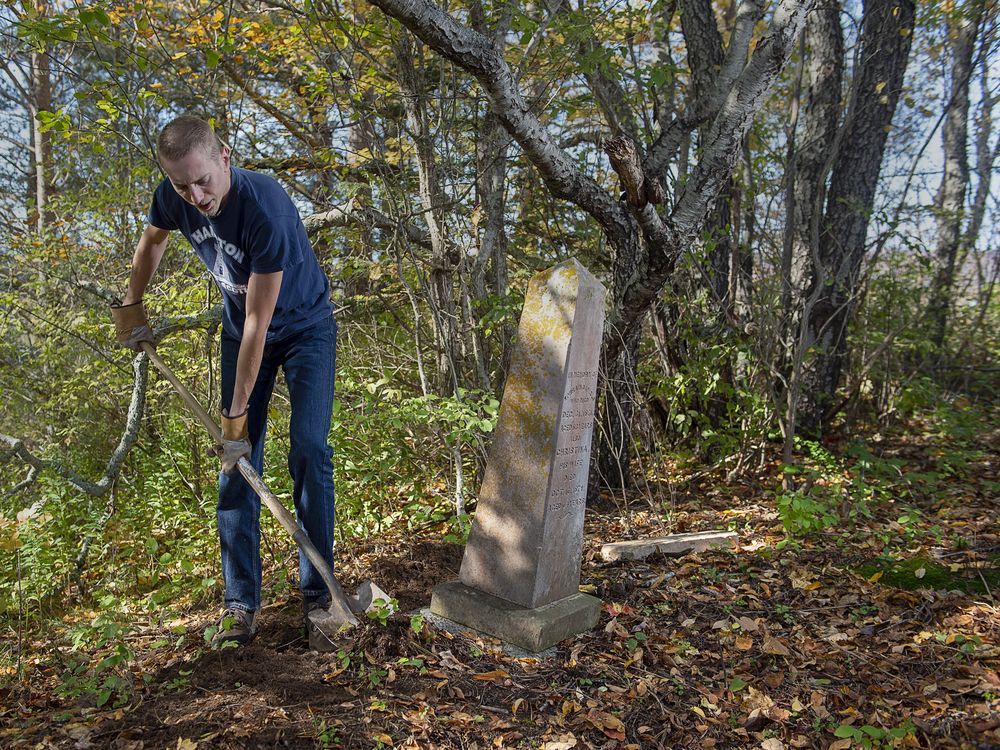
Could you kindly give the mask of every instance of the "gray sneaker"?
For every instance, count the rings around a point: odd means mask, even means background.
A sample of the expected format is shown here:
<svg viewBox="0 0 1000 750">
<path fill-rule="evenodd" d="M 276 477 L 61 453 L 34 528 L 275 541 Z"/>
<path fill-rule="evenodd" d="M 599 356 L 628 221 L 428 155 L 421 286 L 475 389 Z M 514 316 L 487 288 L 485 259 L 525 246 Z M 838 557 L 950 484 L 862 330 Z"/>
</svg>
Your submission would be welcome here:
<svg viewBox="0 0 1000 750">
<path fill-rule="evenodd" d="M 236 608 L 226 608 L 217 624 L 217 630 L 211 641 L 211 645 L 216 648 L 231 642 L 240 645 L 245 645 L 252 641 L 257 632 L 255 611 L 247 611 Z"/>
</svg>

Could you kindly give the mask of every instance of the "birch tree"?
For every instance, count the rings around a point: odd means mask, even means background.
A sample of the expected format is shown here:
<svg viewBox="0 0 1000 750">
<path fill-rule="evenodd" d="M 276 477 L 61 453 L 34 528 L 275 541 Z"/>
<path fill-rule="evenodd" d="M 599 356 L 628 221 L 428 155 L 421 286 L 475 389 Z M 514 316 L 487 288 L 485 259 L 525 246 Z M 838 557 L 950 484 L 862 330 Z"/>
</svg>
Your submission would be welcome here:
<svg viewBox="0 0 1000 750">
<path fill-rule="evenodd" d="M 973 0 L 963 8 L 951 10 L 945 18 L 949 75 L 945 101 L 942 135 L 943 175 L 934 205 L 937 227 L 935 258 L 936 269 L 931 287 L 928 308 L 931 344 L 939 355 L 944 347 L 955 272 L 955 265 L 966 222 L 966 201 L 969 189 L 970 175 L 967 145 L 970 103 L 970 87 L 974 66 L 973 56 L 982 23 L 984 2 Z"/>
<path fill-rule="evenodd" d="M 810 0 L 781 0 L 773 9 L 765 33 L 757 38 L 754 26 L 766 16 L 763 2 L 740 2 L 737 22 L 713 85 L 705 85 L 699 97 L 661 126 L 636 134 L 645 142 L 637 143 L 625 130 L 606 146 L 627 198 L 620 201 L 615 191 L 582 170 L 553 137 L 542 113 L 528 103 L 501 46 L 427 0 L 373 0 L 373 4 L 398 21 L 444 58 L 472 74 L 489 98 L 493 112 L 538 172 L 551 196 L 575 204 L 599 224 L 612 250 L 611 304 L 604 344 L 604 360 L 611 385 L 635 366 L 628 358 L 647 313 L 670 278 L 681 253 L 696 240 L 721 189 L 730 174 L 757 111 L 763 106 L 769 89 L 789 57 L 811 4 Z M 688 179 L 671 194 L 661 210 L 657 206 L 682 140 L 699 126 L 704 132 L 701 154 Z M 607 430 L 618 433 L 617 474 L 624 479 L 628 472 L 628 414 L 623 412 Z"/>
</svg>

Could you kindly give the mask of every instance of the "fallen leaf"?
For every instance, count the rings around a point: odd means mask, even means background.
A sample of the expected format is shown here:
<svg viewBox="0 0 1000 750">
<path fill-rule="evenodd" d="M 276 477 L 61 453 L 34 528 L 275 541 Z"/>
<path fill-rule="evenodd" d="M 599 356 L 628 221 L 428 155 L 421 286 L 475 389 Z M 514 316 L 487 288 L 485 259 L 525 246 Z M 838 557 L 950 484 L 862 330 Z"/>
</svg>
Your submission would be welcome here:
<svg viewBox="0 0 1000 750">
<path fill-rule="evenodd" d="M 744 630 L 751 633 L 755 633 L 759 631 L 758 623 L 754 620 L 745 616 L 741 616 L 738 621 Z"/>
<path fill-rule="evenodd" d="M 473 675 L 473 679 L 479 681 L 492 682 L 502 684 L 505 680 L 509 678 L 509 673 L 501 669 L 491 671 Z"/>
<path fill-rule="evenodd" d="M 762 646 L 764 653 L 775 655 L 790 656 L 791 652 L 780 639 L 772 636 L 766 636 Z"/>
<path fill-rule="evenodd" d="M 773 700 L 766 694 L 750 685 L 747 693 L 742 702 L 743 709 L 747 711 L 758 709 L 762 711 L 766 711 L 775 705 Z"/>
<path fill-rule="evenodd" d="M 574 735 L 570 734 L 561 735 L 555 740 L 546 742 L 541 746 L 541 750 L 569 750 L 577 746 L 577 740 Z"/>
<path fill-rule="evenodd" d="M 752 638 L 748 635 L 741 635 L 736 637 L 735 644 L 736 648 L 741 651 L 748 651 L 753 648 L 754 642 Z"/>
<path fill-rule="evenodd" d="M 618 717 L 604 712 L 594 711 L 590 711 L 586 716 L 587 721 L 610 738 L 620 741 L 625 739 L 624 725 Z"/>
</svg>

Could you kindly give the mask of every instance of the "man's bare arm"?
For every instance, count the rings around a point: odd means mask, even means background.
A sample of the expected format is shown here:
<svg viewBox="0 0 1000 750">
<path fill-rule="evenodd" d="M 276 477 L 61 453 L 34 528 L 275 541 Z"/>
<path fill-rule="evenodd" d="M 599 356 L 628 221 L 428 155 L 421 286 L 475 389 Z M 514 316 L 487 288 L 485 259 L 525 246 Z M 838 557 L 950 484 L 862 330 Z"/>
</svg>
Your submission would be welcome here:
<svg viewBox="0 0 1000 750">
<path fill-rule="evenodd" d="M 274 273 L 262 274 L 252 273 L 249 279 L 246 306 L 246 318 L 238 356 L 233 397 L 229 411 L 229 415 L 238 415 L 246 411 L 248 401 L 259 371 L 267 332 L 273 314 L 280 289 L 283 273 L 279 271 Z"/>
<path fill-rule="evenodd" d="M 129 284 L 122 305 L 129 305 L 140 301 L 154 274 L 159 265 L 167 245 L 169 235 L 169 231 L 152 226 L 147 226 L 140 237 L 133 257 Z"/>
</svg>

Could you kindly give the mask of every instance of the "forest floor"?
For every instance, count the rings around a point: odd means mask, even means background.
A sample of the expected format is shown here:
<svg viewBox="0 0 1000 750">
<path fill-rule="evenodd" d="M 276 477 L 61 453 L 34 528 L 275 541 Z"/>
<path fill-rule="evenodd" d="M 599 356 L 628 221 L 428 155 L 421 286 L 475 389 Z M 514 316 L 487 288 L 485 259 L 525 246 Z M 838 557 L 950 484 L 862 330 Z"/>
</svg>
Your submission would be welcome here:
<svg viewBox="0 0 1000 750">
<path fill-rule="evenodd" d="M 665 480 L 624 504 L 588 510 L 581 585 L 604 601 L 599 626 L 537 657 L 509 655 L 492 638 L 439 631 L 412 614 L 428 605 L 433 585 L 457 578 L 463 548 L 433 535 L 387 537 L 338 548 L 344 587 L 370 576 L 398 599 L 400 613 L 357 629 L 338 654 L 310 653 L 302 632 L 300 603 L 292 594 L 275 599 L 262 611 L 257 641 L 242 649 L 211 651 L 199 634 L 217 614 L 201 605 L 163 621 L 140 622 L 127 636 L 131 658 L 120 668 L 130 683 L 127 699 L 118 708 L 97 707 L 93 693 L 65 697 L 66 644 L 32 643 L 24 677 L 0 691 L 0 747 L 153 749 L 234 748 L 643 748 L 1000 748 L 1000 530 L 997 526 L 1000 434 L 994 432 L 934 491 L 873 501 L 869 518 L 788 541 L 774 502 L 778 467 L 769 463 L 755 479 L 727 483 L 722 471 Z M 738 546 L 675 558 L 658 555 L 639 562 L 604 563 L 598 552 L 604 542 L 720 528 L 738 531 Z M 906 476 L 941 478 L 941 458 L 949 448 L 941 438 L 884 439 L 872 450 Z"/>
</svg>

